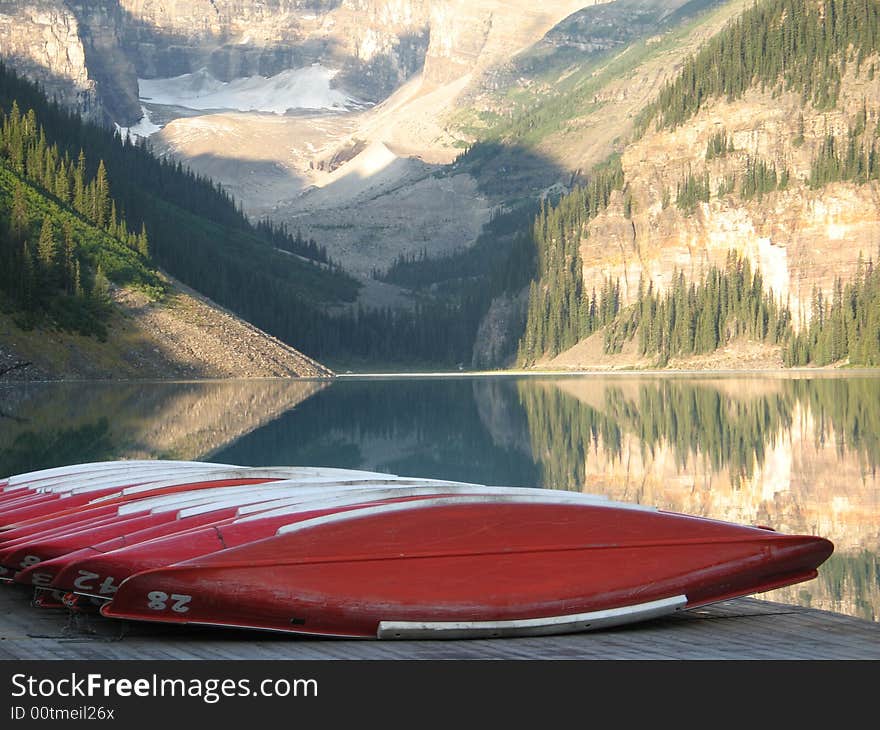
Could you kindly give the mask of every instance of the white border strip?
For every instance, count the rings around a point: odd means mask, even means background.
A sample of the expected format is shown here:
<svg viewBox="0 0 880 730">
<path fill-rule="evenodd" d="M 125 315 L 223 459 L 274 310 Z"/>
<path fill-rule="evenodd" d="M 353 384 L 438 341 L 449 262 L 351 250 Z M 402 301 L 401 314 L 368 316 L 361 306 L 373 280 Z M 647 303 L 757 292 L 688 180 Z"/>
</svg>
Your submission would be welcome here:
<svg viewBox="0 0 880 730">
<path fill-rule="evenodd" d="M 208 475 L 205 479 L 190 482 L 181 480 L 171 479 L 166 482 L 146 484 L 122 489 L 121 493 L 126 496 L 152 490 L 158 487 L 171 486 L 178 484 L 184 485 L 198 481 L 208 482 L 229 479 L 245 478 L 262 479 L 273 478 L 277 480 L 273 484 L 280 486 L 315 485 L 341 483 L 349 483 L 353 484 L 378 480 L 399 481 L 404 481 L 408 478 L 391 475 L 376 475 L 365 473 L 353 472 L 349 475 L 326 474 L 321 470 L 301 470 L 297 468 L 285 469 L 255 469 L 237 476 L 226 476 L 227 472 Z M 259 486 L 255 484 L 249 486 Z"/>
<path fill-rule="evenodd" d="M 432 488 L 435 492 L 458 488 L 487 490 L 484 485 L 471 485 L 454 482 L 447 483 L 430 480 L 411 479 L 404 477 L 392 477 L 386 479 L 364 480 L 336 480 L 328 482 L 319 488 L 305 487 L 295 496 L 277 500 L 263 505 L 245 506 L 239 510 L 238 515 L 241 519 L 236 521 L 244 521 L 247 515 L 273 509 L 272 515 L 259 515 L 260 520 L 265 516 L 275 517 L 301 512 L 295 507 L 300 503 L 302 496 L 315 495 L 326 497 L 346 493 L 357 493 L 379 488 L 390 489 L 403 489 L 413 487 Z"/>
<path fill-rule="evenodd" d="M 373 516 L 433 507 L 478 504 L 554 504 L 581 505 L 587 507 L 624 509 L 626 510 L 656 512 L 656 508 L 642 505 L 612 502 L 603 500 L 593 501 L 586 499 L 572 499 L 571 496 L 581 494 L 549 490 L 534 490 L 548 493 L 539 495 L 500 494 L 482 494 L 478 496 L 442 497 L 367 507 L 360 509 L 326 515 L 280 527 L 275 535 L 291 534 L 333 523 Z"/>
<path fill-rule="evenodd" d="M 105 472 L 113 472 L 125 470 L 136 471 L 143 468 L 186 466 L 201 466 L 206 462 L 165 460 L 118 460 L 116 461 L 98 462 L 68 465 L 14 475 L 7 478 L 8 485 L 4 490 L 16 487 L 24 487 L 36 482 L 58 478 L 76 478 L 84 475 Z M 234 468 L 234 465 L 218 465 L 230 468 Z"/>
<path fill-rule="evenodd" d="M 688 599 L 684 594 L 639 604 L 591 612 L 527 619 L 492 621 L 380 621 L 376 638 L 395 640 L 481 638 L 499 638 L 525 636 L 538 636 L 579 632 L 606 628 L 649 619 L 673 613 L 685 607 Z"/>
<path fill-rule="evenodd" d="M 238 512 L 237 523 L 297 514 L 304 511 L 336 506 L 340 504 L 355 504 L 411 496 L 482 495 L 490 497 L 499 495 L 544 496 L 554 490 L 497 487 L 480 485 L 463 485 L 458 483 L 440 484 L 415 481 L 407 483 L 367 484 L 350 487 L 329 487 L 319 492 L 320 503 L 313 499 L 304 507 L 305 498 L 314 495 L 316 490 L 309 490 L 275 502 L 243 507 Z M 556 492 L 557 496 L 552 498 L 554 503 L 591 504 L 597 502 L 606 503 L 606 498 L 578 493 Z M 337 501 L 344 498 L 344 502 Z"/>
<path fill-rule="evenodd" d="M 67 494 L 82 493 L 115 487 L 121 488 L 134 484 L 140 484 L 155 481 L 176 478 L 184 479 L 191 475 L 215 473 L 226 469 L 206 467 L 188 467 L 170 468 L 165 467 L 115 473 L 77 476 L 73 479 L 56 481 L 52 480 L 45 484 L 41 484 L 30 491 L 36 494 Z"/>
</svg>

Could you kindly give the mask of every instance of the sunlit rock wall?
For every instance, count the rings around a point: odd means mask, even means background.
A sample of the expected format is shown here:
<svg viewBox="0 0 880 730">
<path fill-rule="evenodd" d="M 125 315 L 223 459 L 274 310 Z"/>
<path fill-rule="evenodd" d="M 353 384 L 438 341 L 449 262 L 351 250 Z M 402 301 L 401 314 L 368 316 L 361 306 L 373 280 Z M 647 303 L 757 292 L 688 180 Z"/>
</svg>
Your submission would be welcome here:
<svg viewBox="0 0 880 730">
<path fill-rule="evenodd" d="M 62 4 L 53 0 L 33 0 L 29 2 L 0 4 L 0 58 L 28 77 L 42 84 L 48 95 L 92 118 L 100 114 L 95 81 L 89 73 L 79 22 L 73 12 Z"/>
<path fill-rule="evenodd" d="M 877 260 L 880 249 L 880 186 L 876 184 L 834 183 L 814 190 L 807 184 L 811 164 L 826 134 L 834 132 L 845 145 L 846 132 L 864 102 L 868 111 L 867 130 L 873 130 L 880 119 L 880 74 L 871 80 L 864 66 L 860 76 L 851 70 L 844 80 L 838 109 L 821 111 L 801 104 L 799 95 L 752 91 L 736 102 L 714 100 L 692 119 L 674 129 L 653 130 L 623 150 L 622 163 L 632 203 L 631 217 L 624 216 L 624 193 L 615 193 L 610 207 L 591 222 L 582 241 L 583 275 L 588 289 L 600 290 L 605 279 L 619 280 L 625 302 L 634 300 L 641 278 L 663 291 L 678 270 L 697 281 L 710 265 L 722 266 L 731 249 L 761 269 L 765 285 L 784 303 L 789 303 L 798 323 L 809 319 L 814 290 L 832 293 L 837 276 L 846 280 L 855 273 L 860 258 Z M 779 173 L 786 168 L 790 176 L 789 188 L 746 201 L 737 192 L 719 197 L 716 192 L 724 179 L 734 175 L 738 189 L 749 157 L 774 164 Z M 696 175 L 709 171 L 711 198 L 690 215 L 676 206 L 676 191 L 690 170 Z M 734 151 L 719 159 L 705 160 L 710 137 L 723 130 L 733 139 Z M 797 140 L 803 116 L 803 142 Z"/>
</svg>

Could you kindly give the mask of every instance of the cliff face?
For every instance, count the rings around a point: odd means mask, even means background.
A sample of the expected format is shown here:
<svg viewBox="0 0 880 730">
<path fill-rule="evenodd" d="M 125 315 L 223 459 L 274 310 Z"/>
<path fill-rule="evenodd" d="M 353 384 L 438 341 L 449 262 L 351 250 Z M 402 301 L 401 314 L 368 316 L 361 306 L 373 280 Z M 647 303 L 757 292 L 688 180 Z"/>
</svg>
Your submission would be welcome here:
<svg viewBox="0 0 880 730">
<path fill-rule="evenodd" d="M 554 0 L 544 3 L 448 0 L 268 0 L 264 2 L 225 0 L 34 0 L 16 8 L 0 9 L 0 51 L 29 75 L 46 82 L 54 75 L 75 81 L 80 92 L 89 92 L 88 105 L 65 88 L 62 98 L 82 111 L 98 105 L 107 118 L 126 127 L 140 118 L 137 78 L 169 78 L 205 69 L 222 82 L 255 75 L 267 76 L 319 63 L 340 72 L 335 81 L 365 101 L 379 101 L 422 68 L 431 83 L 441 85 L 485 69 L 535 42 L 560 19 L 589 3 L 582 0 Z"/>
<path fill-rule="evenodd" d="M 85 50 L 86 64 L 89 75 L 95 82 L 105 120 L 118 122 L 125 126 L 140 119 L 142 115 L 138 98 L 138 86 L 135 65 L 129 57 L 124 46 L 124 35 L 126 23 L 126 17 L 116 0 L 69 0 L 66 4 L 79 22 L 81 41 Z"/>
<path fill-rule="evenodd" d="M 714 101 L 682 127 L 650 132 L 623 151 L 622 162 L 632 204 L 631 217 L 624 215 L 624 194 L 616 193 L 608 209 L 592 221 L 581 245 L 586 286 L 600 288 L 605 278 L 619 279 L 626 302 L 635 298 L 641 276 L 663 290 L 677 269 L 694 280 L 711 264 L 722 265 L 729 251 L 734 250 L 760 268 L 766 285 L 784 302 L 788 301 L 797 320 L 808 319 L 814 287 L 831 294 L 837 276 L 846 280 L 854 274 L 860 257 L 876 259 L 880 242 L 880 189 L 876 184 L 834 183 L 813 189 L 808 183 L 812 163 L 829 132 L 845 145 L 846 133 L 864 103 L 867 110 L 867 129 L 873 130 L 880 116 L 880 81 L 851 73 L 842 86 L 842 97 L 836 110 L 820 112 L 794 94 L 776 95 L 752 91 L 736 102 Z M 745 199 L 738 191 L 749 164 L 760 160 L 790 174 L 788 188 Z M 690 172 L 699 175 L 708 172 L 710 199 L 689 212 L 676 206 L 676 191 Z M 733 149 L 718 158 L 706 161 L 706 150 L 713 136 L 726 133 Z M 719 187 L 734 179 L 735 191 L 719 195 Z"/>
<path fill-rule="evenodd" d="M 45 84 L 48 91 L 79 111 L 127 127 L 141 118 L 137 78 L 169 78 L 205 68 L 223 82 L 254 75 L 266 76 L 320 62 L 343 72 L 340 79 L 367 100 L 383 97 L 423 65 L 429 39 L 427 3 L 390 0 L 354 0 L 343 2 L 315 0 L 271 0 L 267 2 L 232 2 L 225 0 L 169 0 L 162 2 L 143 0 L 37 0 L 0 9 L 0 53 L 24 74 Z"/>
<path fill-rule="evenodd" d="M 345 65 L 351 81 L 386 92 L 423 66 L 430 81 L 443 84 L 510 56 L 537 40 L 561 18 L 597 0 L 552 0 L 543 3 L 453 0 L 269 0 L 265 2 L 234 2 L 230 0 L 118 0 L 129 17 L 126 30 L 127 46 L 135 55 L 139 70 L 149 76 L 173 76 L 207 66 L 220 78 L 228 79 L 259 73 L 267 76 L 292 67 L 318 61 Z M 363 78 L 351 78 L 358 70 Z"/>
<path fill-rule="evenodd" d="M 49 95 L 58 98 L 65 104 L 92 118 L 100 117 L 96 82 L 90 75 L 87 66 L 85 47 L 81 35 L 81 27 L 74 13 L 65 5 L 54 0 L 34 0 L 30 2 L 11 4 L 7 3 L 0 7 L 0 57 L 29 77 L 41 83 Z"/>
<path fill-rule="evenodd" d="M 422 65 L 428 43 L 426 3 L 418 0 L 270 0 L 266 2 L 242 2 L 198 0 L 152 2 L 145 0 L 118 0 L 126 14 L 124 46 L 143 78 L 172 77 L 206 68 L 217 78 L 226 81 L 254 75 L 271 76 L 285 70 L 320 63 L 345 71 L 341 80 L 367 98 L 383 96 Z"/>
</svg>

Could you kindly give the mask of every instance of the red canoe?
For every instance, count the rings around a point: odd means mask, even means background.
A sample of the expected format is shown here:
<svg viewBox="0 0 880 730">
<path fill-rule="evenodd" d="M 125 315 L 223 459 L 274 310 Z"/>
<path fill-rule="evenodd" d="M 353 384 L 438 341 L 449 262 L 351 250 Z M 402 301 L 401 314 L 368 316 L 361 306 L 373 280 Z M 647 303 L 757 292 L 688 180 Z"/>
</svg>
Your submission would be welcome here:
<svg viewBox="0 0 880 730">
<path fill-rule="evenodd" d="M 0 504 L 9 499 L 20 495 L 24 491 L 88 478 L 92 479 L 115 474 L 133 474 L 139 471 L 155 469 L 159 467 L 178 469 L 193 467 L 215 466 L 219 468 L 235 468 L 231 465 L 179 461 L 157 460 L 119 460 L 108 462 L 98 462 L 57 467 L 11 476 L 0 480 Z"/>
<path fill-rule="evenodd" d="M 55 581 L 59 573 L 71 563 L 82 557 L 82 550 L 89 556 L 169 535 L 188 532 L 194 528 L 232 520 L 244 513 L 268 511 L 282 504 L 317 501 L 324 502 L 328 493 L 338 494 L 347 490 L 358 493 L 369 492 L 369 487 L 393 494 L 406 490 L 411 480 L 394 478 L 361 481 L 357 487 L 340 485 L 339 480 L 328 478 L 291 480 L 245 487 L 232 487 L 187 492 L 131 502 L 115 508 L 115 513 L 98 520 L 79 521 L 67 526 L 23 537 L 0 546 L 0 564 L 14 573 L 14 580 L 28 585 L 62 587 L 73 590 L 83 587 L 75 581 L 69 586 Z M 137 571 L 117 571 L 118 576 L 124 577 Z M 154 556 L 161 553 L 156 546 L 149 549 Z M 431 493 L 436 493 L 436 487 L 430 487 Z M 278 524 L 290 520 L 289 515 Z"/>
<path fill-rule="evenodd" d="M 345 470 L 286 467 L 260 469 L 235 467 L 231 469 L 214 469 L 207 472 L 184 470 L 175 478 L 115 490 L 108 494 L 105 481 L 58 496 L 54 499 L 25 507 L 0 510 L 0 519 L 8 519 L 6 532 L 0 532 L 0 580 L 9 581 L 17 571 L 28 569 L 41 562 L 89 545 L 94 530 L 101 529 L 104 539 L 119 533 L 121 520 L 130 520 L 139 512 L 174 503 L 184 506 L 203 503 L 235 493 L 244 494 L 247 498 L 236 503 L 245 504 L 271 499 L 257 499 L 259 491 L 271 483 L 278 489 L 278 496 L 327 485 L 373 483 L 407 483 L 406 478 Z M 173 515 L 140 515 L 140 522 L 127 521 L 123 529 L 137 530 L 169 520 Z"/>
<path fill-rule="evenodd" d="M 766 530 L 614 503 L 563 504 L 535 497 L 501 495 L 495 496 L 452 496 L 388 504 L 326 514 L 280 527 L 274 535 L 135 575 L 125 580 L 102 614 L 118 618 L 241 627 L 332 636 L 396 638 L 521 635 L 578 631 L 629 622 L 811 579 L 833 550 L 831 543 L 818 537 L 782 535 Z"/>
<path fill-rule="evenodd" d="M 122 490 L 122 495 L 128 496 L 170 486 L 190 484 L 202 479 L 209 480 L 251 478 L 256 482 L 264 477 L 275 478 L 388 478 L 390 475 L 332 468 L 298 467 L 237 467 L 218 464 L 184 464 L 179 466 L 162 461 L 160 466 L 141 465 L 136 467 L 123 466 L 116 470 L 104 469 L 96 474 L 81 472 L 31 483 L 29 487 L 19 488 L 7 493 L 0 507 L 0 529 L 7 529 L 11 523 L 43 518 L 54 511 L 73 508 L 101 498 L 107 499 Z"/>
<path fill-rule="evenodd" d="M 178 512 L 162 509 L 153 509 L 150 503 L 156 500 L 140 500 L 124 506 L 131 509 L 124 512 L 116 507 L 116 514 L 99 520 L 78 521 L 69 525 L 22 538 L 0 545 L 0 566 L 24 571 L 15 576 L 16 581 L 36 585 L 48 585 L 45 570 L 33 575 L 35 579 L 38 575 L 41 580 L 31 580 L 31 575 L 37 566 L 50 559 L 59 557 L 93 544 L 144 529 L 178 521 Z M 276 499 L 283 495 L 290 495 L 297 487 L 269 490 L 267 485 L 257 483 L 247 492 L 239 496 L 241 503 L 248 504 Z M 199 491 L 181 493 L 180 504 L 228 502 L 231 496 L 219 495 L 213 489 L 200 491 L 216 493 L 211 497 L 198 497 Z"/>
<path fill-rule="evenodd" d="M 0 562 L 8 565 L 6 577 L 38 588 L 36 604 L 56 605 L 65 592 L 77 600 L 101 599 L 105 617 L 250 628 L 317 635 L 390 638 L 505 636 L 579 631 L 635 621 L 812 579 L 834 548 L 820 537 L 781 535 L 770 530 L 675 514 L 589 495 L 548 490 L 495 487 L 333 469 L 293 468 L 263 469 L 172 462 L 104 463 L 47 470 L 9 478 L 0 494 Z"/>
<path fill-rule="evenodd" d="M 8 486 L 0 492 L 0 508 L 5 509 L 26 499 L 37 497 L 44 499 L 86 488 L 93 491 L 105 486 L 117 487 L 170 478 L 187 474 L 246 469 L 248 467 L 234 467 L 218 464 L 175 463 L 171 462 L 141 463 L 130 466 L 126 461 L 113 468 L 107 467 L 90 472 L 86 467 L 60 475 L 53 475 L 21 481 L 13 477 L 15 486 Z"/>
<path fill-rule="evenodd" d="M 55 589 L 71 590 L 95 597 L 111 597 L 120 581 L 140 571 L 172 564 L 177 562 L 272 536 L 281 527 L 310 517 L 362 507 L 380 502 L 430 498 L 442 494 L 476 495 L 497 492 L 498 488 L 473 485 L 405 480 L 382 484 L 378 481 L 354 486 L 327 487 L 322 490 L 302 490 L 301 495 L 268 502 L 258 502 L 240 507 L 232 514 L 221 512 L 215 505 L 204 505 L 180 511 L 176 521 L 159 530 L 150 529 L 128 535 L 123 541 L 107 541 L 48 561 L 15 577 L 21 582 L 28 582 L 28 576 L 39 572 L 38 585 L 47 585 Z M 556 491 L 545 498 L 560 503 L 601 501 L 605 498 Z M 100 580 L 89 578 L 89 583 L 115 586 L 109 591 L 92 591 L 83 587 L 82 576 L 97 576 Z M 213 518 L 203 525 L 204 529 L 196 529 L 207 513 Z M 532 493 L 538 490 L 512 489 L 509 492 Z M 46 582 L 44 573 L 54 575 L 52 582 Z"/>
<path fill-rule="evenodd" d="M 155 542 L 156 537 L 187 532 L 197 527 L 260 512 L 284 515 L 275 521 L 279 526 L 292 520 L 291 514 L 298 510 L 292 505 L 329 504 L 338 507 L 362 502 L 367 494 L 375 498 L 417 493 L 434 496 L 441 484 L 445 490 L 474 492 L 485 488 L 478 485 L 468 486 L 386 476 L 380 479 L 360 478 L 342 480 L 332 477 L 312 477 L 245 486 L 199 489 L 137 500 L 109 507 L 97 508 L 65 516 L 62 526 L 36 532 L 34 527 L 9 531 L 5 536 L 18 538 L 0 541 L 0 566 L 20 584 L 72 589 L 81 588 L 75 581 L 69 586 L 54 579 L 72 562 L 84 556 L 80 553 L 87 547 L 86 556 L 151 540 L 151 558 L 162 554 Z M 133 562 L 127 570 L 107 571 L 101 574 L 118 576 L 111 583 L 134 573 L 139 563 Z M 254 527 L 250 525 L 240 531 L 249 536 L 254 535 Z M 85 573 L 94 573 L 93 566 L 78 566 Z M 220 543 L 211 541 L 212 550 Z M 151 562 L 148 567 L 165 564 Z M 60 517 L 48 521 L 55 524 Z M 273 534 L 265 531 L 260 536 Z"/>
<path fill-rule="evenodd" d="M 185 469 L 160 472 L 149 477 L 139 476 L 142 481 L 133 483 L 126 477 L 106 477 L 73 486 L 69 485 L 49 491 L 40 491 L 21 500 L 0 506 L 0 540 L 10 530 L 42 524 L 47 520 L 76 514 L 85 509 L 99 508 L 122 503 L 152 495 L 172 494 L 197 488 L 255 484 L 286 479 L 296 479 L 300 481 L 331 482 L 340 478 L 338 474 L 344 470 L 291 467 L 264 468 L 235 467 L 234 468 L 197 470 Z M 346 472 L 344 478 L 363 481 L 376 478 L 393 479 L 397 477 L 366 472 Z"/>
<path fill-rule="evenodd" d="M 165 471 L 113 477 L 102 476 L 93 480 L 79 481 L 60 487 L 43 488 L 32 490 L 15 499 L 0 504 L 0 528 L 7 530 L 24 522 L 43 519 L 54 513 L 80 507 L 100 498 L 136 490 L 141 491 L 218 479 L 223 475 L 231 473 L 227 470 L 208 469 L 202 470 L 186 469 L 171 472 Z M 238 469 L 232 479 L 244 479 L 244 470 Z"/>
</svg>

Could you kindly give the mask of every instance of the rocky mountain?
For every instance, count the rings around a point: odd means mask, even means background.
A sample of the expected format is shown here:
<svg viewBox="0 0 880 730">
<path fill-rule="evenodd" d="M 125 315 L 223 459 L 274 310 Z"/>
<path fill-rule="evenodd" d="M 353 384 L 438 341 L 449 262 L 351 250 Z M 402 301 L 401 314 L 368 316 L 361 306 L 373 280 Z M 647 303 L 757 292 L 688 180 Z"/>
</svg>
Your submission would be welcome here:
<svg viewBox="0 0 880 730">
<path fill-rule="evenodd" d="M 0 7 L 0 52 L 62 92 L 62 79 L 73 80 L 89 100 L 65 93 L 65 100 L 91 111 L 98 105 L 109 119 L 125 127 L 139 120 L 138 79 L 168 79 L 204 70 L 221 83 L 254 76 L 271 77 L 288 70 L 322 64 L 339 73 L 338 82 L 366 102 L 383 99 L 418 71 L 432 84 L 442 85 L 479 72 L 529 46 L 560 19 L 590 2 L 574 0 L 554 0 L 539 7 L 523 2 L 506 3 L 495 0 L 467 3 L 456 0 L 271 0 L 267 2 L 233 2 L 229 0 L 89 0 L 21 0 Z"/>
<path fill-rule="evenodd" d="M 141 117 L 138 101 L 137 77 L 133 63 L 122 49 L 122 33 L 123 11 L 116 2 L 61 2 L 57 0 L 29 0 L 25 2 L 7 2 L 0 6 L 0 56 L 29 78 L 40 82 L 48 95 L 79 111 L 90 119 L 110 122 L 118 120 L 135 121 Z"/>
<path fill-rule="evenodd" d="M 837 181 L 820 185 L 811 181 L 812 167 L 829 134 L 842 146 L 864 105 L 867 112 L 866 123 L 872 132 L 880 120 L 880 77 L 872 78 L 867 66 L 860 71 L 852 66 L 842 81 L 839 100 L 832 109 L 803 104 L 800 93 L 753 89 L 737 100 L 715 99 L 684 125 L 649 132 L 624 150 L 621 160 L 627 185 L 626 193 L 616 193 L 607 209 L 591 222 L 581 247 L 586 287 L 601 286 L 607 276 L 620 281 L 624 302 L 634 300 L 641 278 L 659 288 L 666 287 L 677 269 L 696 280 L 710 264 L 722 265 L 731 249 L 748 258 L 762 273 L 767 287 L 791 307 L 797 317 L 808 320 L 816 287 L 831 296 L 837 278 L 851 279 L 860 260 L 876 259 L 880 246 L 880 190 L 874 180 Z M 738 187 L 759 159 L 789 177 L 784 189 L 743 196 L 739 189 L 726 190 L 725 181 Z M 709 197 L 692 208 L 675 205 L 676 190 L 690 174 L 709 174 Z M 714 159 L 706 159 L 713 137 L 725 134 L 730 149 Z M 625 215 L 625 197 L 632 211 Z"/>
<path fill-rule="evenodd" d="M 562 239 L 548 230 L 542 262 L 559 246 L 575 257 L 577 274 L 559 289 L 560 261 L 543 268 L 536 296 L 587 301 L 593 293 L 615 288 L 613 306 L 624 310 L 646 291 L 668 292 L 682 275 L 686 284 L 700 283 L 712 267 L 723 268 L 732 254 L 760 273 L 762 290 L 786 311 L 795 332 L 826 316 L 817 303 L 839 301 L 846 283 L 856 281 L 880 250 L 880 215 L 876 150 L 880 116 L 880 87 L 877 80 L 876 8 L 857 9 L 843 0 L 804 2 L 779 0 L 758 4 L 716 34 L 630 123 L 631 132 L 616 145 L 619 176 L 602 194 L 587 193 L 589 211 L 576 212 L 563 224 Z M 596 330 L 581 325 L 580 337 L 567 334 L 545 349 L 539 363 L 562 367 L 651 365 L 632 349 L 610 361 L 604 357 L 622 342 L 610 347 L 608 337 L 596 348 L 574 343 Z M 778 350 L 764 353 L 763 366 L 775 366 L 781 359 L 778 349 L 788 335 L 773 341 Z M 579 304 L 565 307 L 560 327 L 573 326 Z M 551 218 L 559 223 L 574 204 L 566 201 Z M 842 345 L 837 355 L 823 358 L 825 362 L 847 359 Z M 531 316 L 529 330 L 534 334 L 539 317 Z M 636 317 L 620 327 L 639 327 Z M 812 360 L 788 356 L 802 364 Z"/>
<path fill-rule="evenodd" d="M 77 18 L 66 5 L 51 1 L 24 3 L 4 3 L 0 10 L 0 51 L 5 62 L 13 64 L 26 76 L 40 81 L 48 93 L 70 106 L 92 117 L 100 115 L 96 81 L 91 77 L 86 62 L 85 49 Z"/>
<path fill-rule="evenodd" d="M 180 158 L 227 186 L 253 217 L 268 216 L 312 235 L 349 269 L 362 277 L 388 269 L 398 257 L 417 255 L 425 250 L 433 257 L 449 256 L 472 246 L 497 207 L 570 183 L 573 175 L 605 157 L 643 103 L 650 100 L 684 57 L 740 10 L 744 3 L 686 2 L 679 0 L 629 0 L 603 4 L 576 2 L 543 3 L 539 8 L 527 3 L 431 3 L 420 6 L 430 34 L 422 65 L 382 101 L 369 108 L 283 116 L 231 111 L 168 114 L 170 107 L 143 100 L 153 119 L 167 124 L 150 138 L 158 152 Z M 531 140 L 516 134 L 516 123 L 552 104 L 578 123 L 584 134 L 558 135 L 558 124 Z M 345 86 L 355 98 L 372 99 L 367 90 L 343 69 L 331 82 Z M 472 155 L 452 166 L 467 146 L 486 139 L 502 143 L 487 156 Z M 406 299 L 371 285 L 363 293 L 382 304 L 405 305 Z M 616 53 L 626 57 L 612 69 L 605 69 Z M 626 55 L 635 41 L 646 47 Z"/>
<path fill-rule="evenodd" d="M 253 219 L 268 215 L 319 239 L 334 258 L 362 276 L 426 245 L 446 254 L 474 243 L 497 201 L 484 197 L 471 174 L 449 174 L 444 168 L 471 138 L 445 117 L 463 107 L 475 92 L 498 87 L 497 70 L 538 41 L 558 22 L 596 0 L 554 0 L 544 3 L 443 0 L 273 0 L 269 2 L 102 0 L 87 3 L 70 0 L 23 0 L 0 7 L 0 53 L 55 94 L 87 114 L 141 134 L 151 134 L 158 152 L 173 155 L 220 182 L 240 200 Z M 400 297 L 375 285 L 364 288 L 367 297 L 400 304 Z M 356 220 L 365 231 L 352 231 Z"/>
<path fill-rule="evenodd" d="M 515 234 L 497 235 L 491 221 L 538 197 L 554 200 L 590 178 L 592 167 L 617 153 L 625 182 L 584 226 L 578 248 L 582 291 L 600 290 L 607 281 L 619 282 L 621 307 L 635 301 L 640 281 L 662 292 L 679 270 L 695 280 L 734 251 L 761 271 L 768 291 L 790 307 L 798 321 L 807 322 L 815 290 L 830 295 L 837 277 L 849 277 L 877 248 L 877 182 L 865 178 L 815 181 L 813 168 L 828 144 L 843 145 L 858 116 L 873 131 L 879 111 L 873 40 L 863 38 L 842 64 L 839 77 L 816 76 L 812 84 L 835 89 L 833 101 L 767 78 L 746 83 L 736 94 L 710 94 L 691 115 L 671 123 L 644 120 L 646 111 L 688 67 L 688 59 L 753 5 L 749 0 L 555 0 L 541 4 L 485 0 L 270 0 L 266 2 L 106 0 L 23 0 L 0 7 L 0 53 L 83 110 L 146 137 L 158 153 L 182 160 L 232 193 L 252 219 L 268 218 L 313 238 L 363 283 L 356 305 L 408 309 L 415 300 L 459 297 L 468 283 L 425 278 L 417 291 L 389 273 L 402 261 L 463 261 L 492 237 L 502 269 Z M 475 364 L 510 363 L 528 303 L 525 290 L 513 287 L 475 308 Z M 775 189 L 743 193 L 742 185 L 760 169 L 776 176 Z M 679 201 L 679 190 L 698 178 L 710 192 L 694 202 Z M 581 351 L 556 362 L 561 367 L 596 364 L 594 357 Z M 720 154 L 707 155 L 721 134 L 727 146 Z M 846 0 L 810 0 L 806 6 L 820 8 Z M 869 134 L 860 134 L 862 152 L 870 154 Z M 519 230 L 528 231 L 527 206 Z"/>
<path fill-rule="evenodd" d="M 143 134 L 157 132 L 152 141 L 160 152 L 175 155 L 229 188 L 255 219 L 267 215 L 317 236 L 335 258 L 362 275 L 426 247 L 438 256 L 466 248 L 476 240 L 493 207 L 505 202 L 509 191 L 493 195 L 493 181 L 500 176 L 511 180 L 510 167 L 527 167 L 530 173 L 514 193 L 527 196 L 570 177 L 572 171 L 590 165 L 610 143 L 584 154 L 549 155 L 541 148 L 510 163 L 511 152 L 478 169 L 446 170 L 464 146 L 484 137 L 474 119 L 496 121 L 518 116 L 524 106 L 561 99 L 580 117 L 591 111 L 562 98 L 572 84 L 592 77 L 598 58 L 682 22 L 715 2 L 672 0 L 555 0 L 543 3 L 442 0 L 278 0 L 268 2 L 103 0 L 23 0 L 0 7 L 0 53 L 64 100 L 91 115 Z M 320 116 L 266 115 L 271 99 L 296 109 L 326 110 Z M 694 42 L 681 42 L 662 60 L 670 67 Z M 647 85 L 648 95 L 668 73 L 661 67 Z M 643 100 L 640 79 L 626 95 Z M 365 231 L 352 232 L 354 220 L 367 225 Z M 274 83 L 254 91 L 259 78 Z"/>
</svg>

